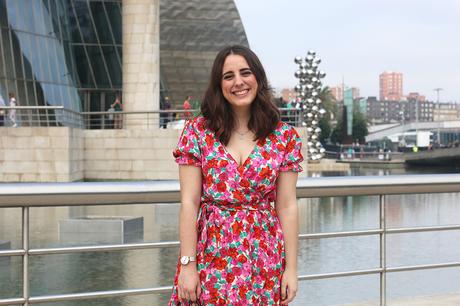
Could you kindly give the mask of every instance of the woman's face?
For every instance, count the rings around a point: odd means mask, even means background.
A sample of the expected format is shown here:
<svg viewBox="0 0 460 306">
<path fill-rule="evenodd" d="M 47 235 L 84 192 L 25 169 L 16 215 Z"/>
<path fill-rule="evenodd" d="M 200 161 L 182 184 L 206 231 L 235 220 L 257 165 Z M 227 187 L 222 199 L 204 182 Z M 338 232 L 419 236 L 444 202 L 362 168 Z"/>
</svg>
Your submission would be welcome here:
<svg viewBox="0 0 460 306">
<path fill-rule="evenodd" d="M 258 85 L 257 81 L 246 60 L 242 55 L 231 54 L 225 58 L 222 73 L 221 86 L 223 95 L 233 108 L 247 107 L 252 103 L 257 95 Z"/>
</svg>

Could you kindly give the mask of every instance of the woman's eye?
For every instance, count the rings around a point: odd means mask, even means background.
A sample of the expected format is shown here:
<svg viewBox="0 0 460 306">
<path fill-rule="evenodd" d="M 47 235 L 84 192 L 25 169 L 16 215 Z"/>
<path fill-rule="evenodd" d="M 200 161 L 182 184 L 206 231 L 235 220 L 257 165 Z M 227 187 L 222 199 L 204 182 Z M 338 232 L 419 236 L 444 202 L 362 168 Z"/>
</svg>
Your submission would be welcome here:
<svg viewBox="0 0 460 306">
<path fill-rule="evenodd" d="M 247 71 L 243 71 L 241 74 L 241 75 L 246 76 L 248 76 L 252 74 L 253 73 L 249 70 L 245 70 Z"/>
<path fill-rule="evenodd" d="M 233 75 L 226 75 L 222 78 L 225 80 L 229 80 L 232 79 Z"/>
</svg>

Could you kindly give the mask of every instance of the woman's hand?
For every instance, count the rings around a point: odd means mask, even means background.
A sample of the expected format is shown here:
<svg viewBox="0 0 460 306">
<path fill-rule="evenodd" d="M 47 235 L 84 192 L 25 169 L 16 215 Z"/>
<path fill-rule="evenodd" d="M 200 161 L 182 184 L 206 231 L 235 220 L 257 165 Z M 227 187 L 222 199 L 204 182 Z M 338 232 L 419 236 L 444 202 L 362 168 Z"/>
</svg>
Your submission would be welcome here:
<svg viewBox="0 0 460 306">
<path fill-rule="evenodd" d="M 286 305 L 290 302 L 292 302 L 296 295 L 298 287 L 298 284 L 297 271 L 293 269 L 286 268 L 282 276 L 281 283 L 281 305 Z"/>
<path fill-rule="evenodd" d="M 180 272 L 178 280 L 178 295 L 182 302 L 197 302 L 201 294 L 201 288 L 200 284 L 199 277 L 195 263 L 191 263 L 186 266 L 182 266 Z"/>
</svg>

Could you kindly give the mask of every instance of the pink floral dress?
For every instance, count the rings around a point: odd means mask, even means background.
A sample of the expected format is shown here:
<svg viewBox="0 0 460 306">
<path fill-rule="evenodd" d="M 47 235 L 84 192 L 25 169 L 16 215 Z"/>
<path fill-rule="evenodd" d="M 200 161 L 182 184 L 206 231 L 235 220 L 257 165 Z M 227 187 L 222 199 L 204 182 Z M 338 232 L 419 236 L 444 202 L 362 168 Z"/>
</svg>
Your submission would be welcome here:
<svg viewBox="0 0 460 306">
<path fill-rule="evenodd" d="M 200 116 L 186 122 L 177 147 L 173 152 L 176 162 L 182 165 L 192 165 L 202 168 L 202 192 L 200 209 L 197 224 L 198 235 L 197 246 L 197 262 L 202 292 L 200 299 L 200 305 L 280 305 L 280 282 L 284 267 L 284 242 L 281 226 L 272 203 L 276 200 L 276 181 L 280 171 L 303 171 L 299 164 L 303 159 L 301 152 L 301 141 L 295 129 L 289 125 L 280 122 L 274 131 L 265 139 L 259 140 L 242 166 L 238 164 L 211 130 L 207 128 L 204 117 Z M 189 305 L 180 302 L 177 292 L 177 282 L 181 266 L 178 262 L 172 295 L 169 305 Z"/>
</svg>

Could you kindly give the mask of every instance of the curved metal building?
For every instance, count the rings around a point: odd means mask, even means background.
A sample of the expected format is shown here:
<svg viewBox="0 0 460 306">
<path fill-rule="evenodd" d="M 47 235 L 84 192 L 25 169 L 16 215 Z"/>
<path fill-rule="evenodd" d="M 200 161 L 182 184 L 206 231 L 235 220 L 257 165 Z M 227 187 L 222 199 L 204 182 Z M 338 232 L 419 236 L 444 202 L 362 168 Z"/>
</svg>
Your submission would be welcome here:
<svg viewBox="0 0 460 306">
<path fill-rule="evenodd" d="M 117 93 L 122 92 L 122 0 L 0 0 L 0 93 L 6 101 L 9 92 L 15 93 L 20 105 L 40 106 L 49 105 L 61 106 L 78 111 L 106 111 Z M 230 44 L 249 45 L 234 0 L 160 0 L 160 97 L 169 96 L 175 106 L 180 106 L 186 95 L 192 95 L 194 100 L 200 100 L 207 84 L 213 59 L 219 49 Z"/>
<path fill-rule="evenodd" d="M 194 100 L 201 100 L 207 85 L 213 60 L 219 50 L 228 45 L 237 44 L 248 46 L 248 41 L 237 9 L 233 0 L 177 0 L 173 1 L 167 0 L 161 0 L 160 11 L 160 61 L 162 96 L 168 96 L 177 105 L 182 103 L 187 95 L 191 95 Z"/>
</svg>

